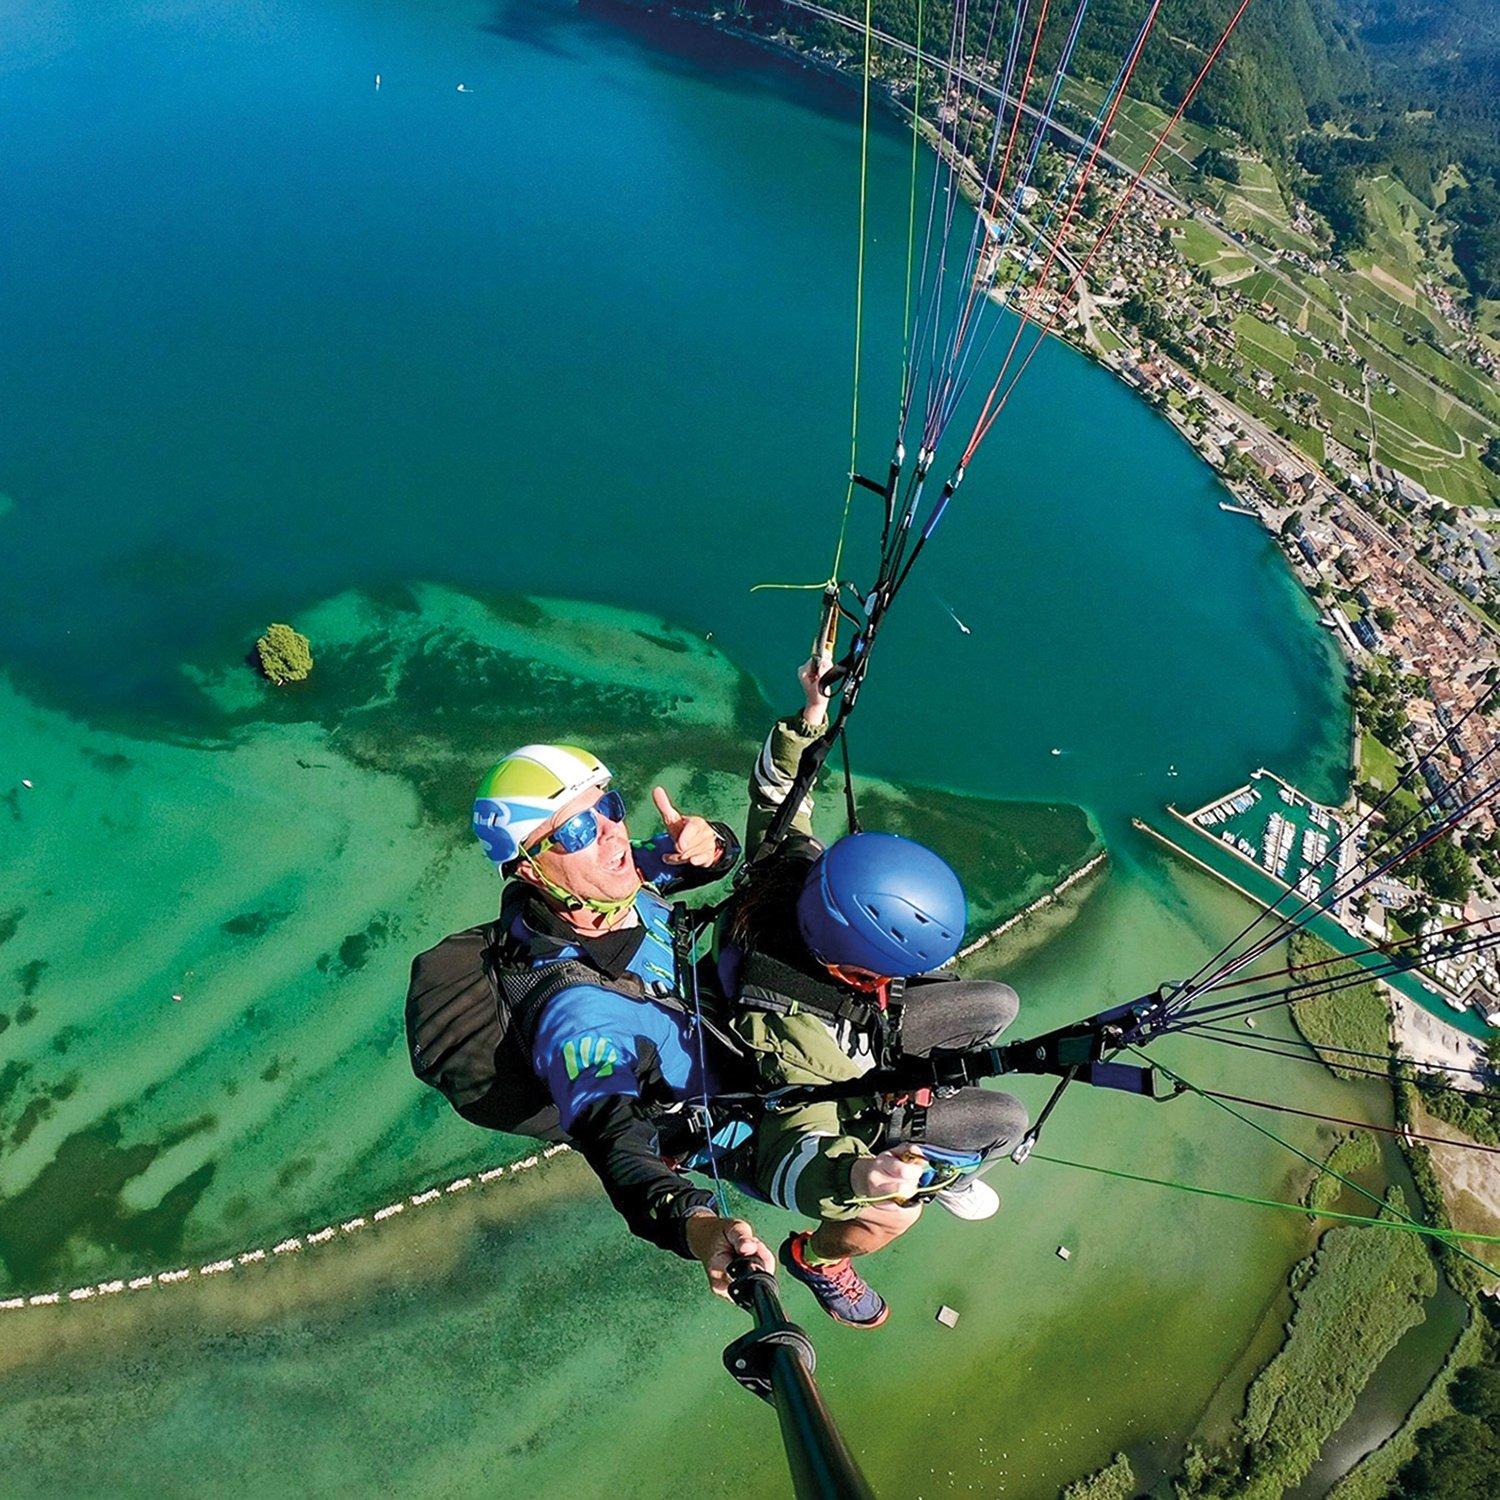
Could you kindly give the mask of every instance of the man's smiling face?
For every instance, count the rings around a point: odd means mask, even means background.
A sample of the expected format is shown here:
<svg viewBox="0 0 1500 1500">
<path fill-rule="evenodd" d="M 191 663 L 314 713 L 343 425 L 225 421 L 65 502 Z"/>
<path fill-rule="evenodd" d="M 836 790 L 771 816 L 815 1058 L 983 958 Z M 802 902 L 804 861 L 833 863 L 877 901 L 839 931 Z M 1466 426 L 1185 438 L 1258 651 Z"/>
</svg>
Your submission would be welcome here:
<svg viewBox="0 0 1500 1500">
<path fill-rule="evenodd" d="M 582 900 L 612 902 L 627 900 L 640 886 L 625 820 L 611 820 L 596 808 L 606 789 L 591 787 L 568 802 L 528 840 L 521 868 L 523 874 L 528 863 L 550 882 Z M 597 834 L 593 842 L 571 854 L 547 841 L 553 831 L 582 812 L 596 820 Z"/>
</svg>

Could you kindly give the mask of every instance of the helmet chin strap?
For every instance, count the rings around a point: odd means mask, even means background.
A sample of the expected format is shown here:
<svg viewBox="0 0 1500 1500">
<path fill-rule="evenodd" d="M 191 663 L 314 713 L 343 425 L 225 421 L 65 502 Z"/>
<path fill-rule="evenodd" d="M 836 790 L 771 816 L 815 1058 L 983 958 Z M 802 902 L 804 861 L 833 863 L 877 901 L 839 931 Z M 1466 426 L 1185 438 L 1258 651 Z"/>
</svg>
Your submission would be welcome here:
<svg viewBox="0 0 1500 1500">
<path fill-rule="evenodd" d="M 519 855 L 529 868 L 535 881 L 559 906 L 568 911 L 587 910 L 605 917 L 608 924 L 618 919 L 633 904 L 644 883 L 638 879 L 634 888 L 628 896 L 608 900 L 580 896 L 555 883 L 545 875 L 527 850 L 521 848 Z"/>
</svg>

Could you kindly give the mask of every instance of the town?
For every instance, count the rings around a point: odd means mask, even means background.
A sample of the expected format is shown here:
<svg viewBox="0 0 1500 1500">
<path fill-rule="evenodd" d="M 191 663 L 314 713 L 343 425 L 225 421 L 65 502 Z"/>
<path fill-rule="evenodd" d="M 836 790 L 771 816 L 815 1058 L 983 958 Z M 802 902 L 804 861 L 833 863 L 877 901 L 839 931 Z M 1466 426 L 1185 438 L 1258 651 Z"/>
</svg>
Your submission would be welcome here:
<svg viewBox="0 0 1500 1500">
<path fill-rule="evenodd" d="M 1136 98 L 1123 99 L 1106 140 L 1091 132 L 1104 98 L 1099 84 L 1069 78 L 1030 180 L 1005 204 L 952 142 L 980 140 L 1002 76 L 999 62 L 972 62 L 919 124 L 930 145 L 959 167 L 959 184 L 991 228 L 975 274 L 994 301 L 1034 325 L 1029 340 L 1054 333 L 1112 370 L 1170 420 L 1225 483 L 1221 508 L 1256 518 L 1276 540 L 1344 655 L 1355 716 L 1349 818 L 1364 848 L 1417 823 L 1419 796 L 1451 809 L 1486 794 L 1498 773 L 1489 692 L 1500 677 L 1500 542 L 1492 530 L 1500 504 L 1500 347 L 1460 288 L 1428 210 L 1388 174 L 1360 184 L 1371 229 L 1368 249 L 1341 248 L 1314 211 L 1231 133 L 1180 119 L 1157 155 L 1167 115 Z M 1476 805 L 1460 839 L 1336 909 L 1336 920 L 1368 941 L 1417 944 L 1446 927 L 1500 918 L 1500 829 L 1489 806 Z M 1448 1004 L 1500 1020 L 1500 965 L 1491 949 L 1424 968 Z M 857 51 L 774 26 L 756 37 L 836 73 L 857 69 Z M 891 104 L 909 115 L 916 102 L 909 48 L 886 36 L 892 50 L 877 66 Z M 1289 880 L 1263 830 L 1254 839 L 1230 832 L 1229 847 L 1293 887 L 1320 879 L 1317 859 Z M 794 5 L 847 34 L 859 24 L 818 4 Z M 1098 149 L 1093 175 L 1078 181 L 1090 139 Z"/>
</svg>

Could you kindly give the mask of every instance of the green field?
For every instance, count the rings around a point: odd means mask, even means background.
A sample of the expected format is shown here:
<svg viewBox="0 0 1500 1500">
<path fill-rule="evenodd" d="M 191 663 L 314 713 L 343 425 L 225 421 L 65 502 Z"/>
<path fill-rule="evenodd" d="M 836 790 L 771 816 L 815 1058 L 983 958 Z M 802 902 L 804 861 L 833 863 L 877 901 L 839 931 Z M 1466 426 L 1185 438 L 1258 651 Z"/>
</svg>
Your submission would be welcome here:
<svg viewBox="0 0 1500 1500">
<path fill-rule="evenodd" d="M 1100 321 L 1094 323 L 1093 330 L 1094 336 L 1104 352 L 1112 354 L 1126 347 L 1124 342 L 1108 325 Z"/>
<path fill-rule="evenodd" d="M 1245 365 L 1230 373 L 1233 398 L 1318 462 L 1326 455 L 1323 434 L 1304 413 L 1294 417 L 1249 387 L 1254 370 L 1269 371 L 1283 390 L 1310 395 L 1334 439 L 1359 453 L 1367 452 L 1373 415 L 1377 458 L 1456 505 L 1493 505 L 1500 501 L 1500 482 L 1479 460 L 1494 426 L 1462 402 L 1424 380 L 1418 360 L 1406 359 L 1353 329 L 1349 342 L 1356 360 L 1333 359 L 1297 332 L 1290 333 L 1251 312 L 1240 312 L 1233 323 L 1236 353 Z M 1269 272 L 1258 272 L 1238 283 L 1238 291 L 1274 309 L 1293 330 L 1304 324 L 1332 322 L 1321 308 Z M 1365 375 L 1356 359 L 1370 368 L 1370 417 L 1364 407 Z M 1500 393 L 1486 391 L 1488 398 L 1500 405 Z"/>
<path fill-rule="evenodd" d="M 1386 175 L 1361 180 L 1360 188 L 1369 215 L 1370 235 L 1367 248 L 1374 261 L 1399 280 L 1410 283 L 1415 281 L 1426 254 L 1426 239 L 1432 213 L 1409 193 L 1399 181 Z"/>
<path fill-rule="evenodd" d="M 1455 505 L 1500 506 L 1500 480 L 1479 461 L 1500 420 L 1500 387 L 1463 360 L 1464 332 L 1440 318 L 1419 291 L 1420 285 L 1451 270 L 1429 210 L 1389 174 L 1360 182 L 1371 225 L 1370 247 L 1349 257 L 1349 267 L 1313 274 L 1289 262 L 1273 271 L 1202 221 L 1187 218 L 1168 221 L 1173 245 L 1190 265 L 1204 272 L 1214 285 L 1243 297 L 1253 308 L 1233 315 L 1234 358 L 1213 357 L 1204 368 L 1206 378 L 1319 463 L 1325 456 L 1325 435 L 1363 456 L 1372 455 Z M 1274 248 L 1317 251 L 1314 240 L 1293 228 L 1290 206 L 1270 166 L 1235 149 L 1242 180 L 1237 184 L 1195 178 L 1191 162 L 1209 145 L 1233 149 L 1222 133 L 1184 124 L 1161 164 L 1183 189 L 1214 203 L 1227 226 Z M 1140 101 L 1127 101 L 1118 118 L 1110 148 L 1131 163 L 1140 163 L 1166 116 Z M 1253 371 L 1268 370 L 1283 391 L 1311 399 L 1286 412 L 1253 389 Z M 1071 102 L 1092 112 L 1100 100 L 1098 84 L 1069 84 Z M 1480 329 L 1500 341 L 1499 305 L 1480 310 Z"/>
<path fill-rule="evenodd" d="M 1253 302 L 1271 306 L 1294 327 L 1327 343 L 1337 345 L 1343 343 L 1343 337 L 1337 296 L 1322 283 L 1310 278 L 1305 282 L 1287 275 L 1279 276 L 1269 271 L 1257 270 L 1236 284 L 1236 290 Z"/>
<path fill-rule="evenodd" d="M 1204 269 L 1216 284 L 1236 282 L 1253 271 L 1253 262 L 1245 255 L 1223 239 L 1206 225 L 1195 220 L 1179 220 L 1170 224 L 1174 247 L 1193 265 Z"/>
<path fill-rule="evenodd" d="M 1316 459 L 1324 457 L 1323 437 L 1307 418 L 1287 414 L 1248 388 L 1254 369 L 1268 370 L 1283 390 L 1312 396 L 1332 438 L 1362 454 L 1368 450 L 1371 421 L 1364 408 L 1365 365 L 1370 373 L 1369 400 L 1374 423 L 1376 457 L 1452 503 L 1486 505 L 1500 504 L 1500 479 L 1485 469 L 1479 459 L 1495 427 L 1491 415 L 1500 415 L 1500 389 L 1425 344 L 1411 344 L 1384 315 L 1400 306 L 1378 289 L 1366 286 L 1351 298 L 1350 342 L 1345 346 L 1336 322 L 1309 285 L 1291 283 L 1264 270 L 1236 281 L 1234 289 L 1287 324 L 1289 332 L 1267 317 L 1242 311 L 1233 319 L 1234 346 L 1243 366 L 1231 372 L 1234 398 Z M 1329 352 L 1346 347 L 1353 351 L 1350 360 Z M 1384 334 L 1384 341 L 1365 334 L 1369 326 Z M 1345 276 L 1344 282 L 1363 282 L 1363 277 Z"/>
<path fill-rule="evenodd" d="M 1170 117 L 1158 108 L 1141 100 L 1127 98 L 1118 109 L 1105 149 L 1134 168 L 1139 167 Z M 1229 151 L 1237 145 L 1234 138 L 1226 133 L 1183 119 L 1174 127 L 1157 160 L 1168 177 L 1174 180 L 1192 175 L 1196 157 L 1211 144 Z M 1105 92 L 1104 85 L 1093 80 L 1073 78 L 1064 83 L 1062 99 L 1091 117 L 1097 110 Z"/>
<path fill-rule="evenodd" d="M 1381 791 L 1387 791 L 1395 786 L 1400 773 L 1394 757 L 1387 747 L 1366 730 L 1360 738 L 1360 779 L 1379 787 Z"/>
<path fill-rule="evenodd" d="M 1234 321 L 1235 343 L 1249 356 L 1253 355 L 1262 363 L 1274 368 L 1273 361 L 1285 369 L 1291 368 L 1298 359 L 1299 347 L 1296 339 L 1252 314 L 1239 314 Z"/>
<path fill-rule="evenodd" d="M 1480 305 L 1476 321 L 1481 336 L 1494 351 L 1500 352 L 1500 300 L 1486 300 Z"/>
<path fill-rule="evenodd" d="M 1270 245 L 1279 249 L 1315 252 L 1319 245 L 1312 236 L 1294 228 L 1286 200 L 1273 172 L 1265 163 L 1250 157 L 1238 156 L 1241 179 L 1238 184 L 1215 184 L 1216 206 L 1228 226 L 1253 235 Z"/>
<path fill-rule="evenodd" d="M 1377 456 L 1385 463 L 1409 475 L 1455 505 L 1492 505 L 1500 503 L 1500 478 L 1484 468 L 1479 457 L 1495 427 L 1454 398 L 1432 388 L 1399 359 L 1369 341 L 1356 337 L 1353 345 L 1379 379 L 1371 387 L 1370 399 L 1375 418 Z"/>
</svg>

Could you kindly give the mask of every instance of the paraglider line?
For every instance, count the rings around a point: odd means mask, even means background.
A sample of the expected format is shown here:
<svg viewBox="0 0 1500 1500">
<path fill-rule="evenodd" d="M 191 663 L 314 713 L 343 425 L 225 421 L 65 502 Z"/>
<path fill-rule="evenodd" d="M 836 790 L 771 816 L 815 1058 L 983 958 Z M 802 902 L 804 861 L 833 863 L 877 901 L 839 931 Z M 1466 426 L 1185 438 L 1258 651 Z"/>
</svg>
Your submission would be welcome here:
<svg viewBox="0 0 1500 1500">
<path fill-rule="evenodd" d="M 1210 1099 L 1221 1100 L 1328 1123 L 1462 1149 L 1500 1155 L 1500 1147 L 1479 1142 L 1417 1133 L 1405 1127 L 1387 1126 L 1365 1121 L 1333 1116 L 1274 1102 L 1211 1090 L 1201 1090 L 1203 1096 Z"/>
<path fill-rule="evenodd" d="M 1248 1205 L 1284 1210 L 1306 1217 L 1311 1211 L 1306 1205 L 1204 1187 L 1068 1159 L 1037 1152 L 1033 1159 L 1112 1177 Z M 1458 1252 L 1492 1274 L 1500 1273 L 1461 1249 L 1461 1242 L 1489 1244 L 1500 1244 L 1500 1236 L 1469 1233 L 1384 1217 L 1378 1218 L 1328 1210 L 1318 1212 L 1317 1217 L 1419 1234 L 1451 1245 Z"/>
<path fill-rule="evenodd" d="M 857 250 L 849 471 L 844 507 L 829 582 L 835 581 L 838 576 L 856 479 L 859 429 L 866 238 L 869 126 L 873 0 L 865 0 L 863 77 Z"/>
<path fill-rule="evenodd" d="M 1315 1045 L 1318 1052 L 1388 1062 L 1394 1065 L 1444 1072 L 1483 1080 L 1490 1075 L 1484 1070 L 1466 1067 L 1460 1064 L 1420 1060 L 1392 1052 L 1380 1053 L 1338 1046 L 1320 1042 Z M 1206 1039 L 1231 1038 L 1239 1043 L 1246 1040 L 1238 1033 L 1207 1023 L 1203 1023 L 1183 1030 L 1183 1035 L 1202 1036 Z M 1300 1045 L 1291 1038 L 1266 1037 L 1259 1039 L 1264 1043 L 1286 1042 L 1291 1048 Z M 1306 1054 L 1292 1051 L 1276 1054 L 1300 1059 Z M 1273 1046 L 1265 1045 L 1257 1050 L 1274 1051 Z"/>
<path fill-rule="evenodd" d="M 1458 1235 L 1453 1231 L 1443 1231 L 1428 1225 L 1390 1204 L 1328 1164 L 1319 1160 L 1227 1103 L 1206 1093 L 1167 1066 L 1157 1062 L 1154 1067 L 1190 1093 L 1208 1100 L 1211 1104 L 1292 1153 L 1324 1175 L 1332 1176 L 1380 1209 L 1394 1214 L 1412 1230 L 1448 1240 L 1456 1252 L 1490 1275 L 1500 1275 L 1500 1271 L 1467 1252 L 1456 1241 L 1460 1239 L 1472 1239 L 1478 1242 L 1500 1244 L 1500 1236 Z M 1132 1045 L 1125 1050 L 1144 1056 L 1138 1048 Z"/>
</svg>

